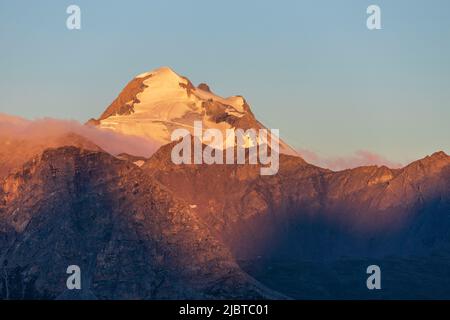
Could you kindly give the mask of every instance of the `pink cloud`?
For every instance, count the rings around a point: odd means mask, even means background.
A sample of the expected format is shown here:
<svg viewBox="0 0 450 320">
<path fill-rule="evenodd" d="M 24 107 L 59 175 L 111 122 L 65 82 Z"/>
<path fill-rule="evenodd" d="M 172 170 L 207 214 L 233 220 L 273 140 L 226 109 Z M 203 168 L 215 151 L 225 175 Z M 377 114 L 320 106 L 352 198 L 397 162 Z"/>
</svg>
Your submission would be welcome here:
<svg viewBox="0 0 450 320">
<path fill-rule="evenodd" d="M 7 136 L 40 142 L 69 133 L 74 133 L 85 138 L 98 146 L 107 152 L 116 155 L 122 153 L 126 153 L 138 156 L 150 157 L 159 147 L 160 143 L 151 140 L 138 137 L 125 135 L 107 130 L 100 129 L 92 126 L 83 125 L 76 121 L 70 120 L 60 120 L 49 118 L 30 120 L 0 113 L 0 135 Z"/>
<path fill-rule="evenodd" d="M 70 120 L 61 120 L 49 118 L 30 120 L 18 117 L 0 113 L 0 135 L 7 136 L 35 141 L 40 143 L 64 134 L 73 133 L 77 134 L 85 138 L 111 154 L 116 155 L 122 153 L 127 153 L 132 155 L 149 157 L 159 148 L 161 143 L 139 137 L 125 135 L 107 130 L 100 129 L 96 127 L 83 125 L 76 121 Z M 315 165 L 333 170 L 341 170 L 360 166 L 375 165 L 383 165 L 393 168 L 403 167 L 401 163 L 393 162 L 378 154 L 364 150 L 357 151 L 353 154 L 346 156 L 329 157 L 323 156 L 313 151 L 305 149 L 301 149 L 297 151 L 306 161 Z"/>
<path fill-rule="evenodd" d="M 336 171 L 353 168 L 361 166 L 365 166 L 376 165 L 380 166 L 384 165 L 390 168 L 401 168 L 403 164 L 391 161 L 381 155 L 365 150 L 358 150 L 353 154 L 346 156 L 327 157 L 319 155 L 319 154 L 310 150 L 302 149 L 298 150 L 298 153 L 303 157 L 305 161 L 318 166 L 330 169 Z"/>
</svg>

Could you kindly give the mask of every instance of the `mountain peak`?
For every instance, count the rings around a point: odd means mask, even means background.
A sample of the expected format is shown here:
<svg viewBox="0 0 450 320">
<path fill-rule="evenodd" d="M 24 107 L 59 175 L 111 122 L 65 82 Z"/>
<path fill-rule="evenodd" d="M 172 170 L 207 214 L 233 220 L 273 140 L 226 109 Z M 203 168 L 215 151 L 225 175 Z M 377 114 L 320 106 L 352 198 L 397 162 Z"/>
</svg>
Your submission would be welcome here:
<svg viewBox="0 0 450 320">
<path fill-rule="evenodd" d="M 429 157 L 436 159 L 445 159 L 449 157 L 444 151 L 438 151 L 434 153 Z"/>
<path fill-rule="evenodd" d="M 265 128 L 255 117 L 245 99 L 239 95 L 227 97 L 222 97 L 211 92 L 209 86 L 203 83 L 196 88 L 188 78 L 180 75 L 168 67 L 162 67 L 152 71 L 140 74 L 130 81 L 118 96 L 105 111 L 98 120 L 93 119 L 88 122 L 98 127 L 126 134 L 147 138 L 158 141 L 163 145 L 171 142 L 171 134 L 175 129 L 183 128 L 193 132 L 194 121 L 201 121 L 203 130 L 211 128 L 218 129 L 225 135 L 226 129 L 238 128 L 246 130 L 251 128 L 256 130 Z M 298 155 L 287 145 L 281 141 L 280 152 L 294 155 Z"/>
<path fill-rule="evenodd" d="M 137 75 L 136 78 L 144 78 L 149 76 L 149 75 L 162 77 L 173 78 L 180 77 L 174 70 L 169 67 L 165 66 L 163 66 L 156 69 Z"/>
<path fill-rule="evenodd" d="M 441 172 L 441 170 L 450 166 L 450 157 L 446 153 L 442 151 L 434 152 L 431 156 L 427 156 L 423 158 L 413 162 L 406 166 L 403 170 L 405 172 L 410 176 L 418 177 L 421 176 L 428 176 L 434 173 Z"/>
<path fill-rule="evenodd" d="M 450 164 L 450 157 L 443 151 L 437 151 L 430 155 L 429 155 L 422 159 L 418 160 L 419 162 L 424 163 L 435 164 L 437 163 Z"/>
<path fill-rule="evenodd" d="M 138 75 L 134 79 L 142 79 L 143 83 L 146 80 L 151 78 L 151 82 L 154 84 L 152 85 L 160 89 L 165 88 L 179 88 L 181 84 L 181 86 L 189 86 L 193 88 L 193 86 L 190 82 L 190 80 L 185 77 L 181 76 L 169 67 L 163 66 L 152 71 L 146 72 Z"/>
</svg>

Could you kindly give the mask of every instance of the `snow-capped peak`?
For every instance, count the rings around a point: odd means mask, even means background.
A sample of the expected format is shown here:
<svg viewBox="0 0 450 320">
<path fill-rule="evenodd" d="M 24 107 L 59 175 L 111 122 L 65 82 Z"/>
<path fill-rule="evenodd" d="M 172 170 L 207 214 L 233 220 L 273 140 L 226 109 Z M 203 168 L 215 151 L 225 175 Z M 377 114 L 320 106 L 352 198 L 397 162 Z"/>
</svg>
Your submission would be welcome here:
<svg viewBox="0 0 450 320">
<path fill-rule="evenodd" d="M 149 138 L 159 141 L 163 144 L 170 143 L 171 132 L 178 128 L 186 128 L 192 132 L 194 121 L 202 121 L 203 129 L 214 128 L 224 131 L 227 129 L 238 128 L 246 130 L 250 128 L 259 129 L 264 127 L 255 118 L 245 100 L 242 96 L 221 97 L 213 93 L 207 84 L 202 84 L 196 87 L 185 77 L 179 75 L 168 67 L 162 67 L 155 70 L 140 74 L 130 81 L 120 94 L 99 118 L 90 122 L 102 128 L 120 132 L 126 134 Z M 279 151 L 286 153 L 295 154 L 290 148 L 282 143 Z"/>
<path fill-rule="evenodd" d="M 141 75 L 136 76 L 137 79 L 146 78 L 150 76 L 162 83 L 164 83 L 168 85 L 172 85 L 180 83 L 185 83 L 188 81 L 187 80 L 179 75 L 169 67 L 161 67 L 159 68 L 145 73 L 139 74 Z"/>
</svg>

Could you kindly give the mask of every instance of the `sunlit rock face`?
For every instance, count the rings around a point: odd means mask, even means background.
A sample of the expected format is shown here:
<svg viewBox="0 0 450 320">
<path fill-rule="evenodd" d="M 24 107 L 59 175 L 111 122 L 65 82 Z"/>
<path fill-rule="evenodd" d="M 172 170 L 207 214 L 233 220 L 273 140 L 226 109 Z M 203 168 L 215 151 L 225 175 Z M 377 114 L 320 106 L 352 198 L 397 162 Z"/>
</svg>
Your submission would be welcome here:
<svg viewBox="0 0 450 320">
<path fill-rule="evenodd" d="M 0 260 L 7 273 L 8 280 L 8 291 L 4 281 L 0 282 L 0 298 L 28 298 L 91 298 L 106 299 L 257 298 L 280 297 L 248 276 L 241 270 L 224 244 L 212 235 L 188 205 L 175 199 L 172 194 L 130 161 L 117 159 L 103 152 L 88 151 L 73 147 L 65 147 L 46 151 L 4 182 L 0 190 Z M 66 268 L 70 265 L 79 265 L 83 273 L 83 289 L 74 296 L 66 288 Z"/>
</svg>

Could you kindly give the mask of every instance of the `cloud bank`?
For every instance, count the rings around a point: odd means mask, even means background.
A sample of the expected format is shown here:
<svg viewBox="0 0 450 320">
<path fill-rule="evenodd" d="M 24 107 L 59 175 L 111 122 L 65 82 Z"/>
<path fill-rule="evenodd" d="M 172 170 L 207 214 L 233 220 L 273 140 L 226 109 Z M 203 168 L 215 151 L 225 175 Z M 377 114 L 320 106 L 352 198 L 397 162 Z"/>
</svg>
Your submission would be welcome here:
<svg viewBox="0 0 450 320">
<path fill-rule="evenodd" d="M 403 164 L 396 162 L 391 161 L 380 155 L 366 150 L 358 150 L 353 154 L 346 156 L 328 157 L 322 156 L 317 153 L 310 150 L 302 149 L 297 150 L 304 160 L 308 162 L 317 166 L 330 169 L 336 171 L 364 166 L 376 165 L 381 166 L 383 165 L 393 169 L 403 167 Z"/>
<path fill-rule="evenodd" d="M 29 141 L 34 141 L 37 143 L 43 143 L 47 140 L 68 134 L 73 133 L 85 138 L 107 152 L 114 155 L 125 153 L 138 156 L 149 157 L 159 148 L 160 143 L 151 140 L 133 136 L 129 136 L 114 132 L 90 126 L 83 125 L 76 121 L 70 120 L 60 120 L 49 118 L 30 120 L 0 113 L 0 135 L 8 137 L 8 136 Z"/>
<path fill-rule="evenodd" d="M 153 140 L 133 136 L 130 136 L 99 128 L 92 126 L 87 126 L 72 120 L 62 120 L 50 118 L 45 118 L 34 120 L 29 120 L 19 117 L 0 113 L 0 136 L 12 137 L 42 144 L 46 141 L 67 134 L 73 133 L 85 138 L 110 154 L 115 155 L 122 153 L 126 153 L 138 156 L 149 157 L 162 145 L 158 142 Z M 401 168 L 403 164 L 391 161 L 380 155 L 366 150 L 359 150 L 352 154 L 347 156 L 329 157 L 323 156 L 313 151 L 305 149 L 297 149 L 298 153 L 308 162 L 315 165 L 337 171 L 361 166 L 376 165 L 384 165 L 390 168 Z"/>
</svg>

